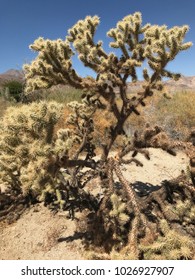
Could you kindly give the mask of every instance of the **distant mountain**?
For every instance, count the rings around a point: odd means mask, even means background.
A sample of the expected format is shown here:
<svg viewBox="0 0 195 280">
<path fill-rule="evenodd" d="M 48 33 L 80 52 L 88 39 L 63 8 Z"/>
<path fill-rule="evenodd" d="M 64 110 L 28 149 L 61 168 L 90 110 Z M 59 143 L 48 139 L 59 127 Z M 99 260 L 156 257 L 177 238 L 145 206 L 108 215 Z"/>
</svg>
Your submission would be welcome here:
<svg viewBox="0 0 195 280">
<path fill-rule="evenodd" d="M 187 77 L 185 76 L 181 76 L 181 77 L 178 81 L 170 80 L 166 81 L 165 84 L 171 92 L 174 91 L 182 90 L 183 91 L 190 91 L 188 90 L 193 91 L 191 90 L 195 91 L 195 76 L 191 76 Z"/>
<path fill-rule="evenodd" d="M 175 81 L 171 79 L 164 82 L 164 84 L 167 88 L 169 92 L 187 91 L 195 91 L 195 76 L 188 77 L 184 76 L 180 76 L 182 77 L 177 81 Z M 142 86 L 144 82 L 142 81 L 140 81 L 135 84 L 133 83 L 129 83 L 128 86 L 128 91 L 135 92 L 142 90 Z"/>
<path fill-rule="evenodd" d="M 22 81 L 24 80 L 24 75 L 22 71 L 21 70 L 11 69 L 1 74 L 0 75 L 0 85 L 7 81 L 13 80 Z"/>
</svg>

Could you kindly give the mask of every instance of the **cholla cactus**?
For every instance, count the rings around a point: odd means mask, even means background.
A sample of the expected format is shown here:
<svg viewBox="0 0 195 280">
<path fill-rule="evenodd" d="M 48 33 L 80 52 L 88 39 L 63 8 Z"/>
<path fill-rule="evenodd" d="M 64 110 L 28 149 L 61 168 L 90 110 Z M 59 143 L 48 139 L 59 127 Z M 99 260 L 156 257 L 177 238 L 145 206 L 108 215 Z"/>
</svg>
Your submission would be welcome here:
<svg viewBox="0 0 195 280">
<path fill-rule="evenodd" d="M 57 40 L 58 41 L 45 40 L 41 37 L 35 40 L 34 44 L 30 45 L 30 48 L 35 51 L 39 52 L 37 59 L 33 61 L 31 65 L 25 65 L 24 68 L 26 75 L 27 82 L 26 91 L 33 91 L 37 89 L 50 87 L 53 85 L 61 83 L 66 84 L 71 84 L 76 85 L 75 80 L 77 76 L 75 72 L 72 68 L 72 64 L 70 59 L 73 53 L 67 41 Z"/>
<path fill-rule="evenodd" d="M 161 230 L 162 232 L 162 236 L 159 236 L 157 240 L 153 244 L 142 246 L 139 247 L 143 251 L 145 259 L 164 260 L 171 260 L 190 259 L 193 257 L 195 248 L 193 240 L 187 236 L 181 234 L 174 230 L 170 229 L 169 225 L 167 224 L 166 220 L 161 220 L 160 225 Z"/>
<path fill-rule="evenodd" d="M 9 107 L 0 123 L 1 130 L 2 132 L 0 136 L 0 181 L 10 186 L 17 187 L 22 189 L 23 194 L 27 194 L 30 190 L 36 193 L 40 193 L 45 186 L 53 184 L 53 179 L 51 175 L 48 171 L 48 167 L 53 157 L 53 139 L 54 127 L 60 116 L 63 105 L 53 102 L 50 103 L 43 102 L 39 103 L 34 103 L 30 105 L 24 105 L 20 107 Z"/>
<path fill-rule="evenodd" d="M 95 87 L 96 91 L 101 91 L 99 86 L 104 86 L 109 80 L 113 85 L 122 86 L 129 76 L 134 80 L 137 81 L 136 67 L 141 67 L 145 59 L 153 73 L 150 77 L 148 73 L 148 69 L 143 68 L 143 76 L 145 80 L 151 83 L 160 79 L 164 76 L 174 78 L 180 77 L 164 69 L 170 60 L 171 62 L 180 51 L 188 49 L 192 44 L 191 42 L 183 43 L 185 35 L 189 28 L 186 26 L 180 27 L 176 26 L 170 29 L 165 26 L 160 26 L 147 24 L 142 27 L 142 18 L 141 13 L 137 12 L 135 14 L 127 16 L 117 23 L 117 26 L 108 31 L 107 35 L 115 40 L 109 44 L 113 48 L 120 49 L 123 57 L 119 58 L 113 53 L 107 54 L 103 49 L 101 40 L 95 43 L 94 38 L 95 33 L 100 21 L 97 16 L 92 17 L 88 16 L 83 20 L 79 20 L 72 28 L 68 30 L 69 34 L 64 41 L 59 39 L 54 41 L 39 38 L 29 47 L 33 50 L 39 52 L 38 57 L 29 65 L 25 65 L 24 68 L 26 75 L 27 83 L 26 92 L 39 88 L 48 87 L 56 83 L 71 84 L 76 87 L 81 88 L 86 87 L 88 82 L 89 89 Z M 94 70 L 97 74 L 97 79 L 91 79 L 91 83 L 78 76 L 72 67 L 71 58 L 73 54 L 71 47 L 71 42 L 78 55 L 79 59 L 87 66 Z M 101 94 L 105 93 L 105 89 Z"/>
<path fill-rule="evenodd" d="M 60 170 L 61 166 L 66 167 L 72 167 L 77 165 L 85 166 L 86 162 L 84 160 L 77 161 L 79 154 L 84 150 L 88 159 L 93 156 L 93 145 L 89 143 L 90 134 L 93 130 L 93 126 L 90 120 L 90 110 L 84 110 L 83 104 L 78 104 L 74 102 L 69 105 L 75 113 L 70 116 L 69 123 L 76 125 L 69 129 L 59 129 L 54 138 L 54 128 L 62 113 L 63 105 L 53 102 L 42 102 L 38 103 L 33 103 L 29 105 L 23 105 L 19 108 L 13 107 L 8 108 L 3 118 L 0 123 L 1 131 L 3 132 L 0 136 L 0 183 L 5 183 L 9 186 L 21 188 L 23 194 L 25 195 L 32 191 L 35 195 L 40 194 L 43 200 L 47 193 L 55 193 L 59 201 L 59 192 L 55 192 L 58 185 L 58 177 L 62 175 Z M 78 149 L 74 149 L 77 143 Z"/>
<path fill-rule="evenodd" d="M 129 215 L 127 215 L 128 211 L 127 212 L 127 207 L 126 203 L 121 201 L 121 197 L 114 193 L 115 194 L 112 194 L 110 198 L 112 205 L 112 210 L 110 211 L 109 216 L 111 217 L 115 224 L 116 232 L 113 234 L 115 235 L 114 238 L 118 240 L 122 241 L 122 235 L 125 230 L 124 226 L 127 224 L 130 219 Z"/>
<path fill-rule="evenodd" d="M 185 35 L 188 30 L 188 26 L 168 28 L 164 26 L 142 25 L 142 18 L 141 13 L 137 12 L 132 15 L 127 16 L 118 22 L 116 27 L 108 31 L 107 35 L 113 40 L 110 45 L 114 52 L 106 53 L 101 41 L 95 42 L 95 33 L 100 21 L 97 16 L 88 16 L 83 20 L 78 21 L 69 31 L 64 41 L 59 39 L 53 41 L 39 38 L 29 47 L 38 53 L 37 58 L 29 65 L 24 65 L 26 81 L 26 93 L 43 88 L 48 88 L 56 84 L 67 84 L 83 90 L 83 103 L 73 102 L 68 105 L 73 112 L 67 119 L 67 127 L 58 131 L 55 140 L 53 136 L 53 127 L 60 115 L 60 105 L 52 103 L 41 103 L 22 107 L 18 110 L 8 111 L 1 125 L 4 132 L 0 137 L 0 168 L 3 181 L 11 185 L 17 184 L 25 194 L 30 190 L 41 195 L 43 199 L 49 194 L 53 195 L 56 199 L 55 203 L 63 209 L 67 203 L 72 210 L 73 203 L 78 203 L 81 210 L 81 201 L 95 203 L 84 207 L 92 208 L 96 219 L 96 229 L 108 239 L 110 234 L 122 232 L 125 227 L 126 233 L 125 242 L 129 242 L 131 251 L 130 258 L 139 256 L 139 239 L 144 236 L 145 240 L 154 238 L 152 221 L 163 217 L 170 222 L 171 218 L 163 208 L 170 202 L 164 202 L 169 196 L 164 188 L 157 194 L 152 194 L 141 204 L 138 195 L 124 177 L 120 168 L 120 164 L 134 162 L 141 165 L 139 161 L 122 159 L 133 149 L 129 140 L 129 147 L 124 147 L 115 158 L 109 157 L 111 149 L 119 135 L 125 135 L 123 127 L 128 117 L 132 114 L 140 115 L 139 106 L 145 106 L 145 99 L 153 95 L 156 90 L 163 91 L 163 85 L 161 81 L 163 77 L 178 79 L 181 75 L 172 73 L 167 69 L 168 63 L 174 59 L 180 51 L 187 50 L 193 43 L 184 43 Z M 95 148 L 93 141 L 94 119 L 94 113 L 108 108 L 114 120 L 105 130 L 106 137 L 101 141 L 102 149 L 101 160 L 94 160 Z M 96 176 L 100 176 L 103 195 L 101 201 L 92 195 L 93 199 L 83 190 L 88 179 Z M 71 60 L 75 50 L 83 64 L 93 70 L 96 76 L 82 78 L 74 69 Z M 129 80 L 136 83 L 138 79 L 138 69 L 142 71 L 144 82 L 142 91 L 133 96 L 129 96 L 127 90 L 127 84 Z M 122 189 L 118 198 L 111 194 L 115 193 L 115 182 L 117 176 Z M 187 258 L 191 256 L 191 242 L 188 247 L 184 247 L 182 255 Z M 178 246 L 174 244 L 176 250 L 182 248 L 185 240 L 181 240 Z M 142 147 L 135 147 L 134 157 L 139 151 L 143 151 Z M 171 229 L 164 237 L 173 237 L 174 233 Z M 124 195 L 129 203 L 125 205 L 120 198 Z M 150 203 L 155 206 L 152 214 L 148 206 Z M 107 242 L 108 251 L 112 249 L 108 246 L 114 246 L 112 242 Z M 143 247 L 141 251 L 145 252 L 149 249 Z M 91 169 L 87 171 L 82 168 L 87 167 Z M 107 219 L 113 219 L 110 224 Z M 116 55 L 115 48 L 120 55 Z M 120 103 L 116 100 L 120 96 Z M 108 226 L 114 224 L 114 228 Z M 116 223 L 112 223 L 115 218 Z M 166 247 L 168 242 L 166 238 Z"/>
<path fill-rule="evenodd" d="M 137 12 L 132 15 L 127 16 L 117 23 L 117 26 L 108 31 L 107 35 L 113 39 L 109 47 L 121 50 L 121 57 L 117 57 L 114 52 L 108 53 L 104 51 L 102 41 L 95 42 L 94 37 L 100 21 L 97 16 L 92 17 L 88 16 L 83 20 L 79 20 L 72 28 L 68 30 L 68 35 L 64 41 L 60 40 L 51 41 L 39 38 L 29 47 L 33 50 L 38 52 L 37 58 L 29 65 L 24 65 L 24 69 L 26 78 L 26 93 L 39 88 L 49 87 L 54 84 L 69 84 L 76 88 L 84 89 L 99 100 L 106 102 L 111 111 L 116 119 L 116 124 L 110 128 L 110 133 L 111 137 L 103 144 L 105 157 L 107 157 L 111 148 L 117 137 L 123 131 L 122 128 L 126 120 L 132 113 L 139 114 L 138 108 L 140 105 L 145 106 L 144 99 L 152 95 L 154 89 L 162 90 L 163 86 L 160 80 L 164 77 L 168 77 L 178 79 L 180 74 L 174 74 L 167 70 L 168 63 L 174 59 L 179 52 L 187 49 L 193 44 L 190 42 L 184 43 L 185 35 L 189 28 L 185 26 L 180 27 L 176 26 L 170 29 L 165 26 L 149 25 L 151 24 L 142 25 L 142 17 L 141 13 Z M 135 83 L 138 79 L 137 72 L 137 68 L 141 68 L 145 82 L 143 91 L 138 96 L 131 99 L 127 99 L 127 82 L 130 77 Z M 78 53 L 78 57 L 84 65 L 92 69 L 96 74 L 95 78 L 91 77 L 81 78 L 72 67 L 71 58 L 73 54 L 73 49 Z M 117 105 L 116 98 L 118 90 L 122 101 L 122 106 Z M 148 65 L 148 68 L 142 68 L 143 65 Z"/>
<path fill-rule="evenodd" d="M 182 201 L 178 201 L 176 205 L 174 210 L 180 218 L 182 222 L 185 226 L 191 223 L 192 224 L 194 224 L 195 220 L 195 207 L 190 200 L 187 200 L 183 202 Z"/>
</svg>

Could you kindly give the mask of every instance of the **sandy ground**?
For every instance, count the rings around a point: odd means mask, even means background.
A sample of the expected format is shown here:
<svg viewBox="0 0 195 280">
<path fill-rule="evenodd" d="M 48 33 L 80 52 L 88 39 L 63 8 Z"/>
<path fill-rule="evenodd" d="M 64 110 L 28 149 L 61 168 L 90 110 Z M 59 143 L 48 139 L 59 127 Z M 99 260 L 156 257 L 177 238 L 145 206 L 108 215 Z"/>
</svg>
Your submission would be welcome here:
<svg viewBox="0 0 195 280">
<path fill-rule="evenodd" d="M 65 214 L 62 213 L 54 214 L 41 204 L 39 204 L 26 211 L 19 220 L 12 224 L 7 226 L 3 223 L 0 223 L 0 260 L 6 260 L 15 259 L 28 260 L 32 259 L 36 260 L 40 259 L 51 260 L 59 259 L 74 260 L 85 259 L 84 249 L 80 237 L 75 235 L 76 227 L 74 222 L 66 218 Z M 179 175 L 183 169 L 184 171 L 188 164 L 188 160 L 184 153 L 180 152 L 174 157 L 159 149 L 154 149 L 150 148 L 149 150 L 151 158 L 149 161 L 145 159 L 143 155 L 139 155 L 138 159 L 140 159 L 144 165 L 143 167 L 137 167 L 134 163 L 128 166 L 126 165 L 122 166 L 123 175 L 134 185 L 135 190 L 141 190 L 145 191 L 151 187 L 156 188 L 160 185 L 163 180 L 171 179 Z"/>
<path fill-rule="evenodd" d="M 64 259 L 68 260 L 75 259 L 83 259 L 82 254 L 82 250 L 83 250 L 80 239 L 71 242 L 71 237 L 73 236 L 76 229 L 73 221 L 66 219 L 66 217 L 58 214 L 54 215 L 49 209 L 40 204 L 30 209 L 15 223 L 0 229 L 0 259 L 25 259 L 30 260 L 42 259 L 47 260 Z M 67 240 L 67 241 L 60 242 L 57 240 Z"/>
</svg>

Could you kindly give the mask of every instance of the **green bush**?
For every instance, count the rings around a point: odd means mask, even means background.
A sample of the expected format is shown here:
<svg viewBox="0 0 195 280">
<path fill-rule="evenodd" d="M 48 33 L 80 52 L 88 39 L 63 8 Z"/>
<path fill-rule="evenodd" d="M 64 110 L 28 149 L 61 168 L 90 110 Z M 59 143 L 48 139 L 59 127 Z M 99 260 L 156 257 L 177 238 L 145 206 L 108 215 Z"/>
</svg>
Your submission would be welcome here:
<svg viewBox="0 0 195 280">
<path fill-rule="evenodd" d="M 15 80 L 11 80 L 13 81 L 8 81 L 3 84 L 2 94 L 5 98 L 9 100 L 13 100 L 17 102 L 19 102 L 21 98 L 21 95 L 23 91 L 23 83 Z"/>
</svg>

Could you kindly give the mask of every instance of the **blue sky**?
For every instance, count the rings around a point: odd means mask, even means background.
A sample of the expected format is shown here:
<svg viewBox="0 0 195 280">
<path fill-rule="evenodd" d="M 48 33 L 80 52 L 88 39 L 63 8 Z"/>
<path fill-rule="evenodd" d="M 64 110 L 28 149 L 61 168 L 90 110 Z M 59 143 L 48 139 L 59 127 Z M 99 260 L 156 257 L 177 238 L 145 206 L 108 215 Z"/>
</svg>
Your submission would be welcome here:
<svg viewBox="0 0 195 280">
<path fill-rule="evenodd" d="M 115 27 L 116 23 L 125 16 L 136 11 L 142 12 L 143 20 L 143 24 L 148 23 L 161 25 L 165 23 L 169 27 L 187 24 L 191 27 L 186 37 L 186 41 L 191 41 L 195 44 L 195 0 L 163 0 L 159 1 L 155 0 L 98 0 L 94 1 L 84 0 L 8 0 L 0 0 L 0 73 L 12 68 L 17 69 L 21 69 L 24 63 L 29 63 L 36 55 L 27 47 L 39 36 L 50 39 L 65 38 L 68 29 L 72 27 L 79 19 L 85 18 L 86 15 L 98 15 L 101 19 L 101 23 L 97 31 L 97 39 L 103 40 L 105 49 L 108 50 L 109 38 L 106 37 L 106 33 L 110 28 Z M 177 57 L 175 61 L 170 64 L 169 70 L 180 73 L 187 76 L 191 76 L 195 75 L 195 45 L 190 50 L 183 52 Z M 74 64 L 77 71 L 82 75 L 90 74 L 87 69 L 82 67 L 80 63 L 74 60 Z"/>
</svg>

